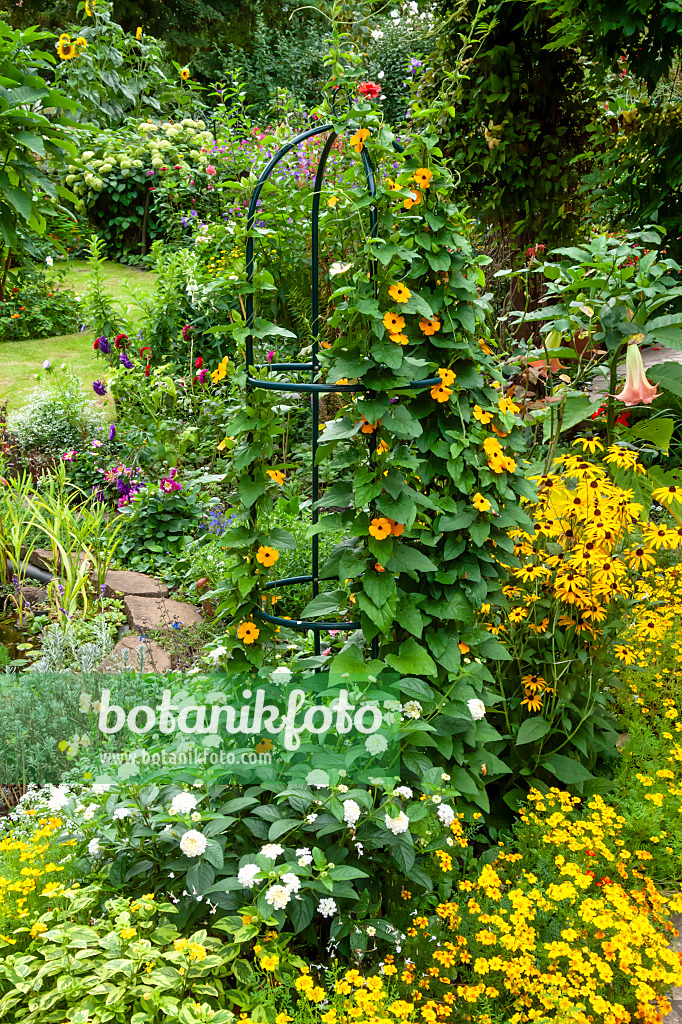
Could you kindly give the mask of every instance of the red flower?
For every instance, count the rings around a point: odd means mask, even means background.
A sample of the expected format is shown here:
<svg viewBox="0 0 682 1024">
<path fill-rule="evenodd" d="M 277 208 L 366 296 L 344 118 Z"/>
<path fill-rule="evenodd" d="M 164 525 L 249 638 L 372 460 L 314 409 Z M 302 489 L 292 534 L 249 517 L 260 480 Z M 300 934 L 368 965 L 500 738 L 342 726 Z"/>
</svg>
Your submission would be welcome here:
<svg viewBox="0 0 682 1024">
<path fill-rule="evenodd" d="M 116 336 L 114 340 L 115 347 L 118 349 L 125 348 L 124 342 L 128 342 L 128 337 L 125 333 L 121 333 Z"/>
<path fill-rule="evenodd" d="M 189 340 L 189 333 L 194 329 L 190 324 L 185 324 L 182 329 L 182 336 L 185 341 Z"/>
<path fill-rule="evenodd" d="M 150 347 L 144 347 L 139 350 L 139 354 L 140 358 L 143 358 L 143 354 L 146 352 L 150 353 L 150 357 L 151 357 L 152 351 Z"/>
<path fill-rule="evenodd" d="M 150 374 L 151 368 L 151 364 L 149 364 L 145 367 L 144 372 L 144 374 L 147 378 Z"/>
<path fill-rule="evenodd" d="M 590 419 L 592 420 L 596 419 L 600 416 L 606 411 L 606 407 L 605 406 L 601 406 L 598 410 L 591 415 Z"/>
<path fill-rule="evenodd" d="M 359 93 L 369 98 L 377 98 L 381 92 L 381 88 L 374 82 L 361 82 L 358 88 Z"/>
<path fill-rule="evenodd" d="M 94 350 L 98 350 L 99 346 L 99 339 L 96 339 L 93 344 L 93 348 Z"/>
<path fill-rule="evenodd" d="M 195 368 L 200 370 L 203 365 L 203 358 L 199 356 L 195 361 Z"/>
<path fill-rule="evenodd" d="M 629 426 L 628 419 L 630 415 L 630 410 L 626 410 L 619 415 L 615 420 L 615 424 L 626 426 Z"/>
</svg>

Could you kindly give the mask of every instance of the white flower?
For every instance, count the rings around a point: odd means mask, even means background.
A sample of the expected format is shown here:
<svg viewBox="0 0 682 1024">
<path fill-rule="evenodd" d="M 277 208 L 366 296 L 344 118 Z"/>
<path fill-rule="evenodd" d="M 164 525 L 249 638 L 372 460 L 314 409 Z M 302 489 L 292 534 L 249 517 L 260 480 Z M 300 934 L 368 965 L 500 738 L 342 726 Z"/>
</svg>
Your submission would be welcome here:
<svg viewBox="0 0 682 1024">
<path fill-rule="evenodd" d="M 362 857 L 364 854 L 364 847 L 362 843 L 356 843 L 355 846 L 358 856 Z"/>
<path fill-rule="evenodd" d="M 309 856 L 311 854 L 311 850 L 308 848 L 299 848 L 295 851 L 297 857 Z"/>
<path fill-rule="evenodd" d="M 260 869 L 257 864 L 248 864 L 239 869 L 237 880 L 243 887 L 251 889 L 256 885 L 255 876 L 260 873 Z"/>
<path fill-rule="evenodd" d="M 83 813 L 83 821 L 90 821 L 94 816 L 94 814 L 97 809 L 97 805 L 93 803 L 88 804 Z"/>
<path fill-rule="evenodd" d="M 202 788 L 203 786 L 203 781 L 200 779 L 198 779 L 194 781 L 193 786 L 195 788 Z"/>
<path fill-rule="evenodd" d="M 306 821 L 311 824 L 313 824 L 317 818 L 318 816 L 316 813 L 314 814 L 310 814 L 306 816 Z"/>
<path fill-rule="evenodd" d="M 290 893 L 295 893 L 299 891 L 301 887 L 301 882 L 297 875 L 291 872 L 289 872 L 282 875 L 280 880 L 286 887 Z"/>
<path fill-rule="evenodd" d="M 200 821 L 202 820 L 202 816 L 200 812 L 196 811 L 194 811 L 191 815 L 191 820 L 197 822 L 195 821 Z"/>
<path fill-rule="evenodd" d="M 269 675 L 272 682 L 282 685 L 286 685 L 290 680 L 292 676 L 292 673 L 290 669 L 284 666 L 280 666 Z"/>
<path fill-rule="evenodd" d="M 367 737 L 364 744 L 367 751 L 371 756 L 385 751 L 388 747 L 388 742 L 384 736 L 379 733 L 375 733 Z"/>
<path fill-rule="evenodd" d="M 331 917 L 336 913 L 337 907 L 335 900 L 331 898 L 321 899 L 318 905 L 318 911 L 324 918 Z"/>
<path fill-rule="evenodd" d="M 419 701 L 411 700 L 406 703 L 403 707 L 403 712 L 407 718 L 414 719 L 419 719 L 422 712 L 422 706 Z M 413 193 L 415 199 L 418 199 L 417 195 Z"/>
<path fill-rule="evenodd" d="M 433 803 L 437 805 L 441 803 L 442 798 L 438 795 L 435 795 L 431 798 Z"/>
<path fill-rule="evenodd" d="M 473 720 L 475 721 L 483 719 L 486 714 L 486 707 L 483 701 L 477 698 L 472 698 L 466 702 Z"/>
<path fill-rule="evenodd" d="M 121 807 L 116 809 L 113 814 L 113 818 L 116 820 L 122 820 L 130 815 L 131 812 L 129 808 L 125 807 Z"/>
<path fill-rule="evenodd" d="M 100 850 L 99 841 L 97 838 L 93 838 L 88 845 L 88 852 L 91 857 L 95 857 L 99 855 Z"/>
<path fill-rule="evenodd" d="M 452 837 L 448 836 L 446 840 L 447 845 L 451 847 L 454 846 L 454 841 Z"/>
<path fill-rule="evenodd" d="M 180 792 L 174 796 L 168 811 L 169 815 L 182 815 L 191 813 L 197 805 L 198 801 L 196 797 L 191 794 L 184 792 Z"/>
<path fill-rule="evenodd" d="M 111 787 L 111 783 L 96 783 L 91 786 L 93 795 L 99 795 L 105 793 L 109 791 Z"/>
<path fill-rule="evenodd" d="M 290 892 L 287 887 L 280 885 L 274 885 L 265 893 L 265 901 L 275 909 L 284 909 L 290 901 Z"/>
<path fill-rule="evenodd" d="M 400 20 L 400 13 L 398 10 L 394 10 L 390 12 L 390 17 L 396 21 Z"/>
<path fill-rule="evenodd" d="M 330 265 L 329 270 L 329 276 L 333 277 L 345 272 L 351 268 L 352 264 L 350 263 L 344 263 L 337 261 Z"/>
<path fill-rule="evenodd" d="M 402 707 L 401 703 L 399 701 L 392 699 L 384 701 L 384 706 L 388 712 L 400 712 Z"/>
<path fill-rule="evenodd" d="M 53 812 L 56 812 L 63 808 L 69 801 L 69 795 L 68 791 L 60 787 L 55 787 L 52 791 L 52 793 L 48 802 L 48 809 Z"/>
<path fill-rule="evenodd" d="M 43 369 L 47 370 L 51 368 L 51 363 L 48 359 L 43 362 Z"/>
<path fill-rule="evenodd" d="M 379 28 L 375 28 L 377 29 L 372 30 L 371 35 L 374 40 L 378 41 L 382 39 L 384 35 L 383 31 Z"/>
<path fill-rule="evenodd" d="M 215 661 L 227 653 L 227 649 L 223 646 L 218 646 L 207 653 L 206 657 Z"/>
<path fill-rule="evenodd" d="M 312 769 L 307 775 L 305 780 L 306 784 L 317 789 L 327 788 L 330 784 L 330 778 L 327 772 L 321 769 Z"/>
<path fill-rule="evenodd" d="M 379 72 L 377 76 L 379 80 L 382 80 L 384 78 L 385 74 L 385 73 L 383 70 Z"/>
<path fill-rule="evenodd" d="M 297 862 L 299 866 L 304 867 L 308 866 L 312 863 L 313 859 L 309 848 L 300 848 L 296 850 Z"/>
<path fill-rule="evenodd" d="M 349 787 L 344 784 L 339 784 L 338 788 L 338 792 L 342 794 L 343 794 L 347 792 Z"/>
<path fill-rule="evenodd" d="M 419 13 L 419 6 L 417 0 L 409 0 L 408 7 L 411 13 L 415 15 Z"/>
<path fill-rule="evenodd" d="M 366 931 L 368 936 L 372 937 L 376 935 L 376 928 L 373 926 L 367 926 Z"/>
<path fill-rule="evenodd" d="M 446 773 L 442 773 L 440 778 L 444 781 L 450 781 L 451 777 L 450 775 Z"/>
<path fill-rule="evenodd" d="M 45 262 L 48 267 L 52 267 L 53 265 L 53 257 L 48 255 Z"/>
<path fill-rule="evenodd" d="M 385 824 L 387 829 L 388 829 L 396 835 L 401 834 L 407 831 L 409 827 L 409 818 L 404 812 L 400 812 L 396 818 L 392 818 L 387 812 L 385 815 Z"/>
<path fill-rule="evenodd" d="M 265 844 L 260 851 L 263 856 L 269 859 L 274 860 L 284 852 L 284 848 L 278 844 Z"/>
<path fill-rule="evenodd" d="M 400 786 L 393 791 L 394 795 L 397 795 L 404 799 L 408 800 L 412 798 L 413 792 L 411 788 L 406 786 Z"/>
<path fill-rule="evenodd" d="M 180 841 L 180 849 L 186 856 L 193 857 L 197 857 L 204 853 L 207 846 L 207 839 L 202 833 L 196 830 L 188 830 L 183 836 Z"/>
<path fill-rule="evenodd" d="M 443 804 L 438 807 L 437 815 L 442 824 L 448 827 L 451 825 L 455 818 L 455 813 L 451 807 L 447 804 Z"/>
<path fill-rule="evenodd" d="M 347 800 L 343 803 L 344 819 L 348 826 L 353 827 L 360 817 L 361 809 L 357 802 L 351 799 L 352 800 Z"/>
<path fill-rule="evenodd" d="M 91 704 L 92 695 L 86 692 L 81 692 L 79 700 L 79 710 L 84 713 L 87 713 L 90 708 Z"/>
</svg>

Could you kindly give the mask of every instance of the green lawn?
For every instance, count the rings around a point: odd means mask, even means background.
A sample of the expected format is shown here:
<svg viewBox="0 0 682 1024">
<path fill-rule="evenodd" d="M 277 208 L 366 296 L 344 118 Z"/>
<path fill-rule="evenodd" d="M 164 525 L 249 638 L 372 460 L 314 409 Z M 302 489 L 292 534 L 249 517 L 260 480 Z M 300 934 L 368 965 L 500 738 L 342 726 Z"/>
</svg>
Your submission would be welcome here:
<svg viewBox="0 0 682 1024">
<path fill-rule="evenodd" d="M 93 349 L 94 335 L 90 332 L 72 334 L 36 340 L 8 343 L 1 345 L 0 374 L 0 401 L 7 401 L 9 409 L 20 408 L 35 385 L 35 375 L 42 367 L 45 360 L 49 360 L 55 370 L 64 362 L 81 380 L 84 393 L 93 398 L 92 381 L 104 375 L 104 365 L 101 358 L 97 358 Z M 106 261 L 105 268 L 107 290 L 117 299 L 131 308 L 126 282 L 149 293 L 152 289 L 157 275 L 118 264 L 113 261 Z M 64 281 L 78 293 L 84 291 L 88 269 L 86 260 L 72 260 Z"/>
</svg>

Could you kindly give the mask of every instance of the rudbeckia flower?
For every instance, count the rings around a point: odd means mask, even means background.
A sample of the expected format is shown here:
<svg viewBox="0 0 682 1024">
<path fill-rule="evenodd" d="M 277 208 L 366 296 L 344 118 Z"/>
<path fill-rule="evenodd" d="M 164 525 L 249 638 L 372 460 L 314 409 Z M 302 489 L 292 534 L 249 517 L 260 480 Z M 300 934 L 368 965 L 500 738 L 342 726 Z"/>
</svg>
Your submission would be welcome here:
<svg viewBox="0 0 682 1024">
<path fill-rule="evenodd" d="M 426 168 L 420 168 L 414 172 L 413 179 L 420 188 L 429 188 L 433 176 L 433 172 Z"/>
<path fill-rule="evenodd" d="M 411 295 L 409 288 L 405 285 L 400 283 L 396 283 L 389 288 L 389 296 L 398 303 L 406 303 L 409 299 Z"/>
<path fill-rule="evenodd" d="M 389 536 L 392 532 L 391 523 L 387 518 L 380 517 L 382 518 L 373 518 L 368 530 L 369 534 L 377 539 L 383 540 Z"/>
<path fill-rule="evenodd" d="M 243 643 L 248 644 L 255 642 L 259 635 L 260 631 L 253 622 L 244 621 L 239 626 L 237 632 L 237 636 Z"/>
<path fill-rule="evenodd" d="M 260 546 L 255 559 L 265 567 L 270 567 L 279 559 L 279 552 L 275 549 L 269 546 Z"/>
<path fill-rule="evenodd" d="M 652 491 L 652 498 L 661 504 L 670 505 L 675 501 L 682 501 L 682 488 L 672 485 L 668 486 L 657 488 Z"/>
<path fill-rule="evenodd" d="M 370 133 L 368 129 L 362 128 L 357 131 L 350 139 L 350 143 L 358 154 L 360 153 L 364 147 L 365 140 L 369 137 Z"/>
<path fill-rule="evenodd" d="M 429 319 L 420 320 L 419 327 L 425 335 L 430 336 L 440 330 L 442 325 L 437 318 Z"/>
<path fill-rule="evenodd" d="M 405 321 L 403 317 L 397 314 L 389 312 L 386 312 L 383 316 L 383 326 L 391 333 L 398 333 L 405 328 Z"/>
</svg>

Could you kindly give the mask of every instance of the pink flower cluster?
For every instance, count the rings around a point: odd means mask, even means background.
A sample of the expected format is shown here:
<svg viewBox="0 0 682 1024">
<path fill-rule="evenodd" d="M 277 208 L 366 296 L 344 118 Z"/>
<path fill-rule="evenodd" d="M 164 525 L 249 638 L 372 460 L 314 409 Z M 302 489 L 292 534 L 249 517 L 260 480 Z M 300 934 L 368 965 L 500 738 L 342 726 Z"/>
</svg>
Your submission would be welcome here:
<svg viewBox="0 0 682 1024">
<path fill-rule="evenodd" d="M 160 481 L 160 489 L 162 493 L 168 494 L 173 492 L 182 490 L 182 486 L 175 478 L 177 470 L 174 466 L 169 472 L 167 476 Z"/>
</svg>

